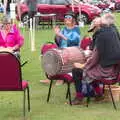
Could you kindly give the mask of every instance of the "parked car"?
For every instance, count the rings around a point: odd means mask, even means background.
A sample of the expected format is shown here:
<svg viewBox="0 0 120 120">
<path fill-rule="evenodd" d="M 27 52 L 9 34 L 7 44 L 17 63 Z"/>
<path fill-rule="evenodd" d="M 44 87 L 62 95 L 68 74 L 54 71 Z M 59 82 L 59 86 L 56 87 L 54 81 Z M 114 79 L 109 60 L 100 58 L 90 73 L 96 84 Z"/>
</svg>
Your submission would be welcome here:
<svg viewBox="0 0 120 120">
<path fill-rule="evenodd" d="M 41 13 L 42 14 L 49 14 L 53 13 L 56 14 L 56 19 L 60 21 L 63 21 L 64 17 L 64 15 L 67 11 L 72 10 L 71 0 L 38 0 L 37 8 L 37 12 Z M 90 5 L 82 3 L 81 3 L 77 5 L 74 5 L 74 11 L 78 17 L 79 19 L 79 12 L 80 10 L 81 19 L 85 22 L 83 23 L 88 23 L 92 21 L 95 17 L 100 15 L 101 14 L 101 10 L 97 7 Z M 23 1 L 25 2 L 21 2 L 20 7 L 21 15 L 21 19 L 23 22 L 27 20 L 28 18 L 28 13 L 29 9 L 25 1 L 25 0 Z"/>
<path fill-rule="evenodd" d="M 103 10 L 107 9 L 114 10 L 115 7 L 113 2 L 112 2 L 108 0 L 91 0 L 89 3 L 98 7 Z"/>
<path fill-rule="evenodd" d="M 115 10 L 120 10 L 120 0 L 113 0 L 113 1 L 115 4 Z"/>
</svg>

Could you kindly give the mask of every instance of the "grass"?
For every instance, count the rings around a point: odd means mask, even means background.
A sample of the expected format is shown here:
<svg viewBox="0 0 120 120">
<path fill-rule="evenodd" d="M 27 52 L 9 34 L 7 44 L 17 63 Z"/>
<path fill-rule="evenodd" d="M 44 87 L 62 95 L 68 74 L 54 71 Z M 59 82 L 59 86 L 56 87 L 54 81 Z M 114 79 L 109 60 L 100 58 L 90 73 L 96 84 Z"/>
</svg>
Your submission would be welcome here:
<svg viewBox="0 0 120 120">
<path fill-rule="evenodd" d="M 26 120 L 114 120 L 119 120 L 120 118 L 120 105 L 118 102 L 118 110 L 116 111 L 114 110 L 112 105 L 111 102 L 106 103 L 98 104 L 91 102 L 88 108 L 84 106 L 73 106 L 65 105 L 66 99 L 65 100 L 66 85 L 58 86 L 53 86 L 51 97 L 51 98 L 48 104 L 46 101 L 48 90 L 48 85 L 40 84 L 39 80 L 44 79 L 45 79 L 44 72 L 42 71 L 40 59 L 40 49 L 41 45 L 47 41 L 53 41 L 54 35 L 53 31 L 51 30 L 42 30 L 36 31 L 36 51 L 31 53 L 29 35 L 29 31 L 23 29 L 21 31 L 25 38 L 25 42 L 23 47 L 21 51 L 21 61 L 23 62 L 28 59 L 28 64 L 27 64 L 22 68 L 22 72 L 23 78 L 29 81 L 30 88 L 31 106 L 31 112 L 26 114 Z M 23 107 L 22 103 L 23 101 L 23 94 L 20 92 L 0 92 L 0 120 L 23 120 L 23 111 L 22 113 Z M 82 36 L 88 33 L 85 31 L 87 31 L 88 25 L 83 28 L 81 28 L 81 34 Z M 119 28 L 119 23 L 120 17 L 119 12 L 117 15 L 116 13 L 117 19 L 116 24 Z M 74 97 L 74 87 L 72 84 L 72 97 Z"/>
</svg>

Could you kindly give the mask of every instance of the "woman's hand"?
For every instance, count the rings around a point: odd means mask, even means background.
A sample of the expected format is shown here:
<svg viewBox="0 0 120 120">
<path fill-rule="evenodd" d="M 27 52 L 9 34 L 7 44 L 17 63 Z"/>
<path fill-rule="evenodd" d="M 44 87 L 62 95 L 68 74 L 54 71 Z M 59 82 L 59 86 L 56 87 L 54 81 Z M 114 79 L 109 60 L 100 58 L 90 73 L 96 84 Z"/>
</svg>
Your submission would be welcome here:
<svg viewBox="0 0 120 120">
<path fill-rule="evenodd" d="M 11 51 L 12 52 L 13 52 L 19 49 L 19 45 L 16 45 L 12 47 L 7 47 L 7 49 Z"/>
<path fill-rule="evenodd" d="M 85 65 L 85 64 L 78 63 L 74 63 L 74 67 L 76 68 L 80 68 L 83 69 Z"/>
<path fill-rule="evenodd" d="M 0 47 L 0 51 L 2 51 L 11 52 L 12 54 L 13 50 L 12 47 Z"/>
<path fill-rule="evenodd" d="M 57 26 L 55 26 L 54 29 L 55 34 L 65 40 L 67 40 L 67 38 L 60 32 L 60 28 Z"/>
<path fill-rule="evenodd" d="M 19 45 L 18 44 L 13 47 L 8 47 L 13 51 L 15 51 L 19 49 Z"/>
<path fill-rule="evenodd" d="M 60 28 L 56 26 L 55 28 L 54 26 L 54 31 L 56 35 L 59 35 L 60 31 Z"/>
<path fill-rule="evenodd" d="M 84 50 L 85 57 L 88 58 L 92 55 L 92 51 L 90 50 Z"/>
<path fill-rule="evenodd" d="M 13 47 L 7 47 L 6 50 L 9 50 L 7 51 L 12 53 L 14 51 L 13 48 Z"/>
</svg>

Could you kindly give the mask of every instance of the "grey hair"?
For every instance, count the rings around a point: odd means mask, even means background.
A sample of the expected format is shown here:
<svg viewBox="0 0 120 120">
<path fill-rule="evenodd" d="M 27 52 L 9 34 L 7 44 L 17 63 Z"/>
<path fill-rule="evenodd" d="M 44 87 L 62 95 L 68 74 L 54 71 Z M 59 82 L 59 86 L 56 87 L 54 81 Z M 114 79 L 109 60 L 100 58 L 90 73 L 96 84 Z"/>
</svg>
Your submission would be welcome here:
<svg viewBox="0 0 120 120">
<path fill-rule="evenodd" d="M 110 13 L 108 13 L 104 14 L 101 18 L 102 24 L 108 25 L 108 26 L 115 23 L 115 19 L 114 15 Z"/>
<path fill-rule="evenodd" d="M 89 32 L 93 32 L 91 31 L 99 29 L 100 28 L 102 24 L 101 23 L 101 17 L 96 17 L 92 22 L 88 31 Z M 96 29 L 96 28 L 97 28 L 98 29 Z"/>
<path fill-rule="evenodd" d="M 1 22 L 3 25 L 7 23 L 12 23 L 11 19 L 8 17 L 4 16 L 1 20 Z"/>
</svg>

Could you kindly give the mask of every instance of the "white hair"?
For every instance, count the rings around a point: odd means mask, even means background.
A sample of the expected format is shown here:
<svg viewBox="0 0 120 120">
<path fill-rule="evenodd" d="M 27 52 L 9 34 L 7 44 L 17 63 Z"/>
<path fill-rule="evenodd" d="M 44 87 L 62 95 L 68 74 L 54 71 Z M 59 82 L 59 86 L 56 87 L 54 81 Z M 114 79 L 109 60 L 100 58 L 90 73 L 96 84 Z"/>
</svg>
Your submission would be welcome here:
<svg viewBox="0 0 120 120">
<path fill-rule="evenodd" d="M 114 15 L 110 13 L 108 13 L 104 14 L 101 18 L 102 25 L 103 24 L 108 25 L 108 26 L 115 23 L 115 19 Z"/>
<path fill-rule="evenodd" d="M 101 17 L 96 17 L 92 22 L 88 31 L 88 32 L 92 32 L 93 30 L 97 28 L 98 29 L 101 25 Z"/>
</svg>

